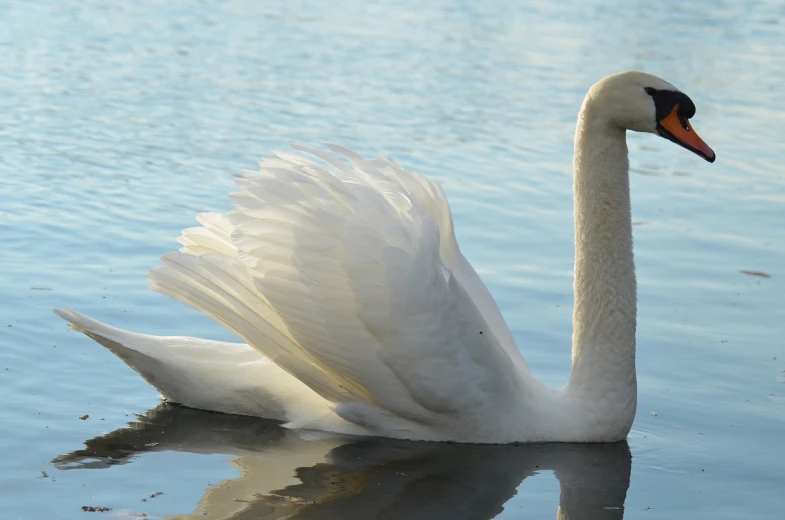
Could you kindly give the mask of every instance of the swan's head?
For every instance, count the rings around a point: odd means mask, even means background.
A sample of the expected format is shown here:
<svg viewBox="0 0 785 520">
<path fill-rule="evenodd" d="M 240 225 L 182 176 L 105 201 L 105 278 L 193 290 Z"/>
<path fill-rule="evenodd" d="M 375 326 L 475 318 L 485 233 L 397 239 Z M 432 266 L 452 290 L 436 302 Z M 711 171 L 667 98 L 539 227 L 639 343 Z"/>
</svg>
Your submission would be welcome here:
<svg viewBox="0 0 785 520">
<path fill-rule="evenodd" d="M 587 94 L 586 102 L 593 105 L 595 117 L 600 117 L 609 124 L 624 129 L 657 134 L 695 153 L 710 162 L 714 162 L 716 156 L 712 150 L 698 135 L 690 125 L 689 120 L 695 113 L 695 105 L 688 96 L 669 83 L 655 76 L 645 73 L 628 71 L 609 76 L 596 83 Z"/>
</svg>

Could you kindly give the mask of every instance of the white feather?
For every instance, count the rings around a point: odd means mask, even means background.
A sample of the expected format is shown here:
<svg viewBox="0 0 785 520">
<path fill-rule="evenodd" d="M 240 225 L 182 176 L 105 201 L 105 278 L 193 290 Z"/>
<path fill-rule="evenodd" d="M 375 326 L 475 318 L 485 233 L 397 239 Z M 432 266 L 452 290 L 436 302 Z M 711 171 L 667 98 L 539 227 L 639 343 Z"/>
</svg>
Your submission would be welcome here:
<svg viewBox="0 0 785 520">
<path fill-rule="evenodd" d="M 260 162 L 259 172 L 249 172 L 236 182 L 241 190 L 229 196 L 235 208 L 226 215 L 205 212 L 197 217 L 202 226 L 186 229 L 178 240 L 184 248 L 162 257 L 164 265 L 150 272 L 151 287 L 207 314 L 249 343 L 241 352 L 273 367 L 289 374 L 289 379 L 312 390 L 317 401 L 365 433 L 416 438 L 463 438 L 466 424 L 487 424 L 495 411 L 486 404 L 504 408 L 514 405 L 523 387 L 515 365 L 523 363 L 500 316 L 492 316 L 512 351 L 506 350 L 460 280 L 477 278 L 460 253 L 453 231 L 449 205 L 439 186 L 384 159 L 367 160 L 343 147 L 329 146 L 349 162 L 310 148 L 295 145 L 325 161 L 321 163 L 293 153 L 277 152 L 277 158 Z M 268 404 L 229 405 L 228 394 L 236 395 L 234 383 L 208 396 L 188 384 L 172 387 L 166 376 L 183 356 L 171 343 L 113 329 L 75 313 L 60 313 L 77 328 L 106 345 L 147 378 L 166 398 L 192 406 L 292 420 L 287 414 L 276 412 L 287 399 L 244 395 Z M 165 369 L 138 360 L 151 358 L 149 344 L 156 344 Z M 223 363 L 234 363 L 216 348 L 214 355 Z M 201 345 L 201 359 L 213 343 L 209 342 Z M 219 371 L 202 367 L 215 378 Z M 260 381 L 260 392 L 270 390 Z"/>
<path fill-rule="evenodd" d="M 457 246 L 449 204 L 439 185 L 386 159 L 368 159 L 339 145 L 327 145 L 335 155 L 297 144 L 293 148 L 311 157 L 283 151 L 237 181 L 239 191 L 229 196 L 234 208 L 225 215 L 208 212 L 197 217 L 202 226 L 183 231 L 181 251 L 163 255 L 163 265 L 150 272 L 151 287 L 207 314 L 247 343 L 235 345 L 188 338 L 158 338 L 124 332 L 72 312 L 58 314 L 120 356 L 168 398 L 194 407 L 277 418 L 294 427 L 414 439 L 496 443 L 518 441 L 613 441 L 625 438 L 635 413 L 635 284 L 631 237 L 626 143 L 620 120 L 636 129 L 654 127 L 651 99 L 641 85 L 661 86 L 663 81 L 637 72 L 608 77 L 592 87 L 579 117 L 575 164 L 576 226 L 576 302 L 574 319 L 573 370 L 567 387 L 551 390 L 531 375 L 491 295 Z"/>
</svg>

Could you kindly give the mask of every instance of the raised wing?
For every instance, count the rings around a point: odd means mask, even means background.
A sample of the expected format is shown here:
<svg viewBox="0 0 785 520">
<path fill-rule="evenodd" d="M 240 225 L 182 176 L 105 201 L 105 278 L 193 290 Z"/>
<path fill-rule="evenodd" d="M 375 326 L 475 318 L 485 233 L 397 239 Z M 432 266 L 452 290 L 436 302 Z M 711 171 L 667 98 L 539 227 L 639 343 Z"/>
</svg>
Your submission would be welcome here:
<svg viewBox="0 0 785 520">
<path fill-rule="evenodd" d="M 400 430 L 400 436 L 428 437 L 426 430 L 453 431 L 466 421 L 481 421 L 518 400 L 521 390 L 520 359 L 508 332 L 489 294 L 456 246 L 449 207 L 440 189 L 420 175 L 408 172 L 383 159 L 366 160 L 344 149 L 334 148 L 350 161 L 350 165 L 318 150 L 301 148 L 326 161 L 326 165 L 283 152 L 237 182 L 242 191 L 229 195 L 235 207 L 226 218 L 212 214 L 202 217 L 204 227 L 185 230 L 182 252 L 166 256 L 166 266 L 150 273 L 155 288 L 208 313 L 334 404 L 337 414 L 372 431 L 391 435 L 390 428 Z M 466 286 L 477 293 L 479 283 L 481 309 Z"/>
<path fill-rule="evenodd" d="M 469 294 L 498 341 L 519 369 L 528 373 L 528 368 L 496 303 L 489 291 L 467 259 L 462 255 L 455 235 L 452 216 L 448 200 L 440 185 L 420 174 L 403 169 L 392 160 L 380 158 L 366 160 L 358 154 L 339 145 L 327 144 L 330 149 L 347 160 L 358 169 L 370 169 L 371 175 L 382 175 L 386 180 L 403 188 L 412 197 L 425 213 L 434 217 L 439 227 L 440 241 L 439 252 L 442 261 Z M 295 149 L 316 155 L 322 159 L 335 161 L 334 157 L 311 147 L 293 144 Z"/>
</svg>

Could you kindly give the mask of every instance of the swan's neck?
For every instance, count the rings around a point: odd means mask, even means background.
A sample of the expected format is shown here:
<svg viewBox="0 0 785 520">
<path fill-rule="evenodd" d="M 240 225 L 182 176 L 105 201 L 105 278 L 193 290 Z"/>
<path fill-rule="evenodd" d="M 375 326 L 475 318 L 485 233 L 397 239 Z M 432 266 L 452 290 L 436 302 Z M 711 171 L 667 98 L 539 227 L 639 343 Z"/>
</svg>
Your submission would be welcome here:
<svg viewBox="0 0 785 520">
<path fill-rule="evenodd" d="M 635 351 L 636 311 L 636 284 L 632 246 L 628 159 L 625 130 L 612 125 L 596 115 L 591 99 L 586 100 L 581 110 L 576 131 L 574 165 L 575 229 L 575 266 L 572 365 L 567 392 L 597 406 L 604 406 L 607 419 L 631 423 L 635 411 L 636 393 Z"/>
</svg>

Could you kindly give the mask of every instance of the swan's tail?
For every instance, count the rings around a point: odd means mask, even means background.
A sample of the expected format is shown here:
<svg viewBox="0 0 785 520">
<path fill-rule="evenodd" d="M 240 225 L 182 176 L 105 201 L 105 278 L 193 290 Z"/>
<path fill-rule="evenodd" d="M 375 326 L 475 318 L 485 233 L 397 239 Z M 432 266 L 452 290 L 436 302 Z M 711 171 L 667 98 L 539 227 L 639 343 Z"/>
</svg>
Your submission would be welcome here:
<svg viewBox="0 0 785 520">
<path fill-rule="evenodd" d="M 124 361 L 160 392 L 164 399 L 190 407 L 221 412 L 255 416 L 302 424 L 315 419 L 333 416 L 327 402 L 250 346 L 239 343 L 230 343 L 187 337 L 165 337 L 134 333 L 116 328 L 74 311 L 57 309 L 53 311 L 67 321 L 72 329 L 83 333 L 107 348 Z"/>
<path fill-rule="evenodd" d="M 170 351 L 179 347 L 183 347 L 181 340 L 187 338 L 166 338 L 134 333 L 116 328 L 69 309 L 65 310 L 54 309 L 55 313 L 68 322 L 71 329 L 83 333 L 108 349 L 125 362 L 160 392 L 164 398 L 177 401 L 175 397 L 178 392 L 172 390 L 163 369 L 167 357 L 170 357 Z"/>
</svg>

